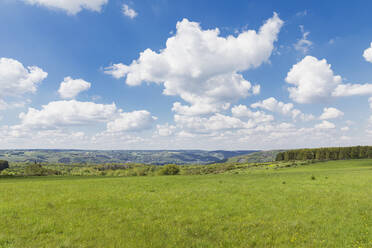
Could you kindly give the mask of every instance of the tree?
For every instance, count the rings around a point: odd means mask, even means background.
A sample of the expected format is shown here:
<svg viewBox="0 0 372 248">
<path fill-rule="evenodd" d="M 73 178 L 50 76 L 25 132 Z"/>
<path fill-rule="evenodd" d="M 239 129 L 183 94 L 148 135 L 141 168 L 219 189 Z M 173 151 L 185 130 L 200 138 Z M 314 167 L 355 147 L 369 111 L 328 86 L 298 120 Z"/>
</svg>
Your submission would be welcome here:
<svg viewBox="0 0 372 248">
<path fill-rule="evenodd" d="M 279 152 L 276 156 L 276 161 L 280 161 L 284 160 L 284 153 L 283 152 Z"/>
<path fill-rule="evenodd" d="M 164 167 L 160 170 L 160 174 L 163 175 L 175 175 L 179 174 L 180 170 L 180 167 L 177 165 L 174 164 L 170 164 L 168 165 L 162 166 Z"/>
<path fill-rule="evenodd" d="M 8 168 L 9 168 L 9 164 L 8 161 L 2 160 L 0 160 L 0 171 L 4 170 Z"/>
<path fill-rule="evenodd" d="M 26 176 L 44 176 L 53 175 L 57 175 L 62 174 L 58 171 L 49 169 L 45 168 L 44 168 L 39 164 L 35 163 L 30 165 L 26 167 L 24 171 Z"/>
<path fill-rule="evenodd" d="M 353 147 L 349 147 L 327 148 L 305 149 L 289 150 L 279 153 L 276 157 L 276 161 L 305 160 L 310 160 L 314 159 L 319 160 L 334 160 L 349 159 L 353 159 L 372 158 L 372 146 L 355 146 Z"/>
</svg>

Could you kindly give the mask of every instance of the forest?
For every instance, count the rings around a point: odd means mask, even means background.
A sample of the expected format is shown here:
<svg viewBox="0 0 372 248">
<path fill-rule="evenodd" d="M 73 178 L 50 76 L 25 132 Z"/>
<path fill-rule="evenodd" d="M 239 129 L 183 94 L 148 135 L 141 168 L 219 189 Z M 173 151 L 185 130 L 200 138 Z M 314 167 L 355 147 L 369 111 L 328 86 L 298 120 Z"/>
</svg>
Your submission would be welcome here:
<svg viewBox="0 0 372 248">
<path fill-rule="evenodd" d="M 305 149 L 301 149 L 289 150 L 281 152 L 276 155 L 276 161 L 281 161 L 304 160 L 336 160 L 357 159 L 372 158 L 372 146 L 354 146 L 352 147 L 343 147 L 323 148 Z"/>
</svg>

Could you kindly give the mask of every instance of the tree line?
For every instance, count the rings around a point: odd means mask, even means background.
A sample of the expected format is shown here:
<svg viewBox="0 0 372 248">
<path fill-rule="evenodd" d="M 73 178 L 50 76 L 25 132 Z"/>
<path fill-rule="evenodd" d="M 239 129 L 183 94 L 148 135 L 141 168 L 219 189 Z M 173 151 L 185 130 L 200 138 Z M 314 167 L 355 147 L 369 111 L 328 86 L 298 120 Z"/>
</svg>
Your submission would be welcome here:
<svg viewBox="0 0 372 248">
<path fill-rule="evenodd" d="M 304 149 L 300 149 L 290 150 L 278 153 L 276 157 L 276 161 L 280 161 L 303 160 L 338 160 L 355 159 L 372 158 L 372 146 L 355 146 L 353 147 L 342 147 L 324 148 Z"/>
</svg>

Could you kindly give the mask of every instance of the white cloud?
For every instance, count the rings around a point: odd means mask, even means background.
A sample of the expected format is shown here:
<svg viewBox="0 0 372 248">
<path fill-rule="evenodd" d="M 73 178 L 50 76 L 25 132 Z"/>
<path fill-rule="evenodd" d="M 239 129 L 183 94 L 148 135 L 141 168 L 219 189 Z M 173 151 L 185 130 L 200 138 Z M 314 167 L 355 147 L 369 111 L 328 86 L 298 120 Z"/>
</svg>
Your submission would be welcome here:
<svg viewBox="0 0 372 248">
<path fill-rule="evenodd" d="M 368 100 L 370 108 L 372 109 L 372 98 L 371 96 Z"/>
<path fill-rule="evenodd" d="M 334 74 L 330 66 L 325 59 L 319 60 L 317 58 L 310 56 L 306 56 L 303 60 L 294 65 L 288 73 L 286 78 L 286 82 L 295 86 L 288 88 L 290 94 L 290 98 L 299 103 L 309 103 L 326 100 L 332 93 L 338 85 L 342 82 L 342 77 Z"/>
<path fill-rule="evenodd" d="M 372 43 L 371 41 L 370 47 L 364 50 L 363 56 L 367 62 L 368 62 L 372 63 Z"/>
<path fill-rule="evenodd" d="M 156 126 L 157 130 L 156 134 L 160 136 L 161 136 L 165 137 L 170 136 L 174 134 L 176 129 L 176 126 L 172 125 L 170 125 L 167 123 L 163 125 L 158 125 Z"/>
<path fill-rule="evenodd" d="M 189 106 L 187 105 L 183 105 L 179 102 L 176 102 L 173 104 L 172 111 L 182 115 L 190 115 L 188 116 L 197 115 L 202 115 L 219 111 L 219 108 L 226 109 L 230 107 L 230 104 L 226 104 L 222 106 L 217 106 L 206 103 L 202 101 Z"/>
<path fill-rule="evenodd" d="M 315 128 L 318 129 L 334 129 L 336 127 L 335 124 L 332 123 L 328 121 L 325 120 L 323 121 L 319 124 L 315 125 Z"/>
<path fill-rule="evenodd" d="M 341 131 L 344 131 L 345 132 L 350 130 L 351 129 L 347 126 L 344 127 L 343 128 L 342 126 Z"/>
<path fill-rule="evenodd" d="M 244 105 L 237 105 L 239 106 L 235 106 L 231 109 L 232 113 L 233 116 L 239 118 L 243 118 L 245 117 L 250 118 L 257 123 L 264 122 L 269 122 L 274 120 L 274 117 L 271 115 L 265 114 L 264 112 L 260 111 L 252 111 Z"/>
<path fill-rule="evenodd" d="M 288 88 L 291 98 L 298 103 L 312 103 L 321 101 L 325 101 L 333 97 L 355 96 L 366 95 L 372 95 L 372 84 L 342 84 L 342 77 L 338 75 L 335 75 L 330 66 L 325 59 L 319 60 L 317 58 L 310 56 L 306 56 L 303 60 L 294 65 L 288 73 L 286 79 L 287 83 L 295 85 L 295 87 L 290 87 Z"/>
<path fill-rule="evenodd" d="M 254 85 L 252 89 L 252 93 L 255 95 L 256 95 L 260 94 L 261 88 L 261 86 L 259 85 Z"/>
<path fill-rule="evenodd" d="M 118 64 L 114 64 L 108 67 L 106 67 L 104 73 L 108 74 L 117 79 L 119 79 L 125 77 L 128 73 L 129 71 L 128 66 L 120 63 Z"/>
<path fill-rule="evenodd" d="M 102 6 L 108 3 L 108 0 L 23 0 L 27 3 L 32 5 L 36 5 L 43 6 L 49 8 L 56 9 L 60 9 L 67 12 L 68 14 L 73 15 L 74 15 L 85 9 L 93 11 L 100 12 L 102 8 Z"/>
<path fill-rule="evenodd" d="M 42 106 L 40 110 L 32 108 L 29 108 L 27 112 L 19 115 L 21 121 L 20 125 L 12 126 L 13 130 L 44 129 L 56 129 L 73 126 L 80 126 L 95 125 L 99 123 L 106 123 L 107 127 L 107 132 L 139 131 L 150 128 L 156 117 L 152 116 L 148 111 L 142 110 L 124 113 L 122 110 L 117 108 L 115 104 L 98 104 L 91 102 L 82 102 L 74 100 L 55 101 Z"/>
<path fill-rule="evenodd" d="M 0 100 L 0 110 L 10 109 L 15 108 L 20 108 L 24 107 L 27 103 L 30 103 L 30 100 L 26 100 L 15 102 L 7 102 L 1 99 Z"/>
<path fill-rule="evenodd" d="M 299 110 L 298 109 L 294 109 L 294 105 L 291 103 L 284 103 L 275 99 L 273 96 L 269 98 L 262 101 L 251 104 L 252 109 L 253 108 L 260 108 L 268 110 L 272 112 L 278 113 L 284 115 L 290 116 L 294 119 L 298 118 L 298 117 L 304 121 L 314 120 L 314 115 L 308 115 L 303 113 Z"/>
<path fill-rule="evenodd" d="M 273 97 L 271 97 L 262 101 L 251 104 L 251 107 L 254 108 L 260 108 L 265 109 L 270 111 L 279 113 L 285 115 L 290 114 L 293 109 L 293 105 L 292 103 L 288 103 L 286 104 L 282 102 L 278 101 Z"/>
<path fill-rule="evenodd" d="M 244 122 L 237 118 L 224 115 L 217 113 L 209 117 L 190 116 L 176 115 L 174 116 L 174 120 L 179 127 L 185 131 L 192 133 L 208 133 L 216 131 L 226 130 L 230 130 L 248 128 L 255 126 L 255 123 L 251 120 Z"/>
<path fill-rule="evenodd" d="M 307 10 L 305 10 L 303 11 L 297 12 L 296 15 L 298 17 L 302 17 L 307 16 Z"/>
<path fill-rule="evenodd" d="M 21 122 L 20 128 L 52 129 L 59 127 L 74 125 L 85 125 L 100 122 L 105 122 L 113 118 L 117 111 L 116 105 L 112 104 L 108 105 L 104 104 L 98 104 L 91 102 L 82 102 L 74 100 L 68 101 L 57 101 L 51 102 L 46 105 L 43 105 L 41 110 L 33 108 L 29 108 L 27 112 L 19 115 Z"/>
<path fill-rule="evenodd" d="M 223 109 L 232 102 L 246 97 L 252 93 L 259 94 L 259 86 L 252 86 L 239 72 L 258 67 L 263 63 L 268 61 L 274 48 L 274 45 L 283 22 L 275 13 L 258 31 L 250 30 L 244 31 L 236 36 L 221 37 L 218 29 L 202 30 L 199 24 L 185 19 L 177 23 L 177 33 L 166 41 L 166 47 L 158 53 L 148 49 L 142 52 L 137 60 L 133 61 L 130 65 L 116 64 L 107 68 L 105 73 L 110 74 L 116 78 L 126 77 L 126 83 L 132 86 L 139 85 L 143 82 L 152 82 L 164 85 L 164 95 L 178 95 L 191 106 L 185 106 L 178 104 L 174 107 L 174 111 L 186 112 L 190 115 L 198 108 L 209 110 L 201 113 L 214 112 Z"/>
<path fill-rule="evenodd" d="M 36 92 L 38 84 L 42 82 L 46 78 L 48 74 L 38 67 L 34 66 L 30 66 L 26 68 L 18 61 L 13 59 L 7 58 L 0 58 L 0 97 L 10 96 L 15 97 L 19 97 L 26 93 L 32 93 Z"/>
<path fill-rule="evenodd" d="M 91 86 L 91 83 L 87 82 L 82 79 L 73 79 L 70 77 L 66 77 L 62 83 L 61 81 L 60 87 L 58 91 L 61 97 L 61 98 L 68 99 L 75 98 L 80 92 L 88 90 Z"/>
<path fill-rule="evenodd" d="M 322 120 L 331 119 L 333 119 L 338 118 L 343 116 L 344 114 L 343 112 L 335 108 L 331 107 L 329 108 L 324 108 L 323 112 L 319 118 Z"/>
<path fill-rule="evenodd" d="M 312 43 L 309 39 L 308 41 L 308 37 L 310 33 L 311 32 L 305 31 L 304 32 L 304 27 L 305 26 L 301 25 L 299 26 L 302 34 L 302 38 L 298 40 L 296 44 L 294 44 L 294 46 L 295 50 L 300 51 L 304 54 L 308 53 L 308 52 L 312 45 Z"/>
<path fill-rule="evenodd" d="M 39 84 L 46 78 L 48 74 L 38 67 L 34 66 L 30 66 L 26 68 L 19 61 L 9 58 L 0 58 L 0 110 L 22 107 L 29 103 L 29 99 L 24 99 L 25 94 L 30 93 L 35 93 Z"/>
<path fill-rule="evenodd" d="M 131 19 L 134 19 L 138 14 L 134 9 L 130 8 L 127 4 L 123 4 L 122 9 L 123 14 Z"/>
<path fill-rule="evenodd" d="M 341 84 L 343 85 L 338 85 L 337 87 L 332 94 L 332 95 L 337 97 L 342 96 L 346 96 L 365 95 L 372 95 L 372 84 Z"/>
<path fill-rule="evenodd" d="M 121 113 L 119 117 L 114 120 L 107 123 L 107 131 L 110 132 L 137 131 L 139 131 L 151 128 L 153 123 L 157 118 L 153 116 L 151 116 L 151 113 L 145 110 L 138 110 L 140 111 L 136 111 L 125 113 Z"/>
</svg>

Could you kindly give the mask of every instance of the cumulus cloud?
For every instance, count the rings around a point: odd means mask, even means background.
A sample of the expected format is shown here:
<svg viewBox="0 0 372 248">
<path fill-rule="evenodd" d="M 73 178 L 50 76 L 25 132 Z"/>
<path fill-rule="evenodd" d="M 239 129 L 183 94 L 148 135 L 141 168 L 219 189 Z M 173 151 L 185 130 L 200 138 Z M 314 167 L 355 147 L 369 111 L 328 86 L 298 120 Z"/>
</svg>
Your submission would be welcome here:
<svg viewBox="0 0 372 248">
<path fill-rule="evenodd" d="M 36 92 L 38 84 L 42 82 L 46 78 L 48 74 L 40 68 L 36 66 L 29 66 L 26 68 L 19 61 L 9 58 L 0 58 L 0 97 L 9 96 L 21 96 L 26 93 L 32 93 Z"/>
<path fill-rule="evenodd" d="M 333 97 L 357 96 L 366 95 L 372 95 L 372 84 L 342 84 L 343 78 L 339 75 L 335 75 L 330 66 L 325 59 L 319 60 L 317 58 L 310 56 L 306 56 L 305 58 L 293 66 L 288 73 L 286 78 L 286 82 L 295 86 L 293 87 L 289 87 L 288 90 L 290 94 L 290 98 L 299 103 L 312 103 L 321 101 L 325 101 Z"/>
<path fill-rule="evenodd" d="M 108 3 L 108 0 L 23 0 L 27 3 L 33 5 L 37 5 L 47 7 L 47 8 L 58 9 L 65 11 L 70 15 L 74 15 L 85 9 L 92 11 L 100 12 L 102 8 L 102 6 Z"/>
<path fill-rule="evenodd" d="M 338 118 L 343 116 L 344 114 L 343 112 L 335 108 L 331 107 L 329 108 L 324 108 L 323 112 L 319 118 L 322 120 L 333 119 Z"/>
<path fill-rule="evenodd" d="M 208 133 L 216 131 L 227 130 L 233 130 L 253 127 L 256 124 L 250 120 L 245 122 L 237 118 L 217 113 L 209 117 L 189 116 L 179 115 L 175 114 L 174 119 L 178 127 L 179 127 L 185 131 L 192 133 Z"/>
<path fill-rule="evenodd" d="M 18 125 L 12 126 L 12 131 L 26 131 L 31 129 L 36 130 L 56 130 L 70 127 L 94 125 L 101 123 L 106 124 L 106 132 L 113 133 L 115 132 L 138 131 L 151 128 L 152 124 L 157 118 L 151 115 L 151 113 L 145 110 L 142 110 L 130 112 L 123 112 L 123 110 L 117 108 L 115 104 L 99 104 L 92 102 L 83 102 L 75 100 L 65 100 L 61 101 L 54 101 L 42 106 L 41 109 L 29 108 L 27 112 L 22 112 L 19 116 L 21 123 Z"/>
<path fill-rule="evenodd" d="M 158 125 L 156 126 L 157 130 L 156 133 L 157 135 L 165 137 L 170 136 L 174 134 L 176 130 L 176 126 L 172 125 L 171 125 L 168 123 L 167 123 L 163 125 Z"/>
<path fill-rule="evenodd" d="M 70 77 L 66 77 L 62 83 L 61 81 L 60 87 L 58 91 L 61 97 L 61 98 L 68 99 L 75 98 L 80 92 L 88 90 L 91 86 L 91 83 L 84 81 L 86 80 L 80 79 L 73 79 Z"/>
<path fill-rule="evenodd" d="M 310 32 L 304 30 L 304 26 L 302 25 L 299 26 L 302 34 L 302 38 L 298 40 L 296 44 L 294 44 L 295 51 L 296 50 L 301 52 L 304 54 L 308 53 L 308 52 L 312 45 L 312 43 L 309 39 L 308 41 L 308 37 L 310 33 Z"/>
<path fill-rule="evenodd" d="M 23 106 L 30 101 L 23 99 L 26 93 L 35 93 L 39 84 L 49 75 L 40 68 L 36 66 L 30 66 L 26 68 L 19 61 L 9 58 L 0 58 L 0 110 L 3 110 L 11 108 L 23 107 Z"/>
<path fill-rule="evenodd" d="M 255 95 L 256 95 L 260 94 L 261 88 L 261 86 L 259 85 L 254 85 L 252 89 L 252 93 Z"/>
<path fill-rule="evenodd" d="M 290 116 L 294 119 L 298 117 L 304 121 L 308 121 L 314 119 L 314 115 L 308 115 L 303 113 L 299 110 L 294 108 L 294 105 L 291 103 L 285 103 L 277 100 L 273 97 L 268 98 L 262 101 L 251 104 L 252 109 L 253 108 L 260 108 L 271 111 L 271 112 L 278 113 L 284 115 Z"/>
<path fill-rule="evenodd" d="M 372 43 L 371 41 L 370 47 L 364 50 L 363 56 L 367 62 L 368 62 L 372 63 Z"/>
<path fill-rule="evenodd" d="M 21 120 L 20 128 L 54 129 L 60 127 L 72 125 L 86 125 L 91 123 L 106 122 L 115 116 L 117 109 L 115 104 L 98 104 L 91 102 L 82 102 L 74 100 L 67 101 L 54 101 L 42 106 L 40 110 L 30 107 L 26 113 L 22 112 L 19 116 Z"/>
<path fill-rule="evenodd" d="M 259 93 L 259 86 L 252 86 L 239 72 L 258 67 L 263 63 L 268 61 L 274 48 L 274 45 L 283 22 L 275 13 L 273 17 L 267 20 L 261 27 L 258 32 L 251 30 L 244 31 L 236 36 L 221 37 L 219 29 L 203 30 L 198 23 L 184 19 L 177 23 L 177 33 L 166 41 L 166 47 L 158 53 L 148 49 L 140 53 L 140 57 L 129 65 L 117 64 L 106 68 L 105 73 L 110 74 L 116 78 L 126 77 L 126 83 L 132 86 L 139 85 L 143 82 L 152 82 L 164 85 L 164 95 L 178 95 L 185 101 L 191 106 L 174 105 L 174 110 L 191 115 L 199 108 L 204 109 L 203 114 L 208 112 L 212 113 L 225 108 L 232 102 L 250 95 Z"/>
<path fill-rule="evenodd" d="M 261 111 L 254 111 L 250 110 L 247 106 L 243 105 L 237 105 L 239 106 L 234 106 L 231 110 L 233 116 L 239 118 L 249 118 L 253 119 L 256 123 L 265 122 L 269 122 L 274 120 L 274 117 L 271 115 L 269 115 Z"/>
<path fill-rule="evenodd" d="M 342 96 L 346 96 L 365 95 L 372 95 L 372 84 L 341 84 L 343 85 L 338 85 L 337 87 L 332 94 L 332 95 L 337 97 Z"/>
<path fill-rule="evenodd" d="M 285 79 L 287 83 L 294 85 L 294 87 L 289 87 L 290 98 L 299 103 L 309 103 L 326 100 L 332 93 L 341 82 L 342 84 L 342 77 L 334 74 L 330 66 L 325 59 L 319 60 L 317 58 L 310 56 L 306 56 L 305 58 L 293 66 L 288 73 L 286 79 Z"/>
<path fill-rule="evenodd" d="M 371 96 L 368 100 L 370 108 L 372 109 L 372 98 Z"/>
<path fill-rule="evenodd" d="M 286 104 L 282 102 L 278 101 L 273 97 L 271 97 L 262 101 L 251 104 L 251 107 L 254 108 L 261 108 L 274 112 L 280 113 L 285 115 L 290 114 L 293 109 L 293 105 L 292 103 L 288 103 Z"/>
<path fill-rule="evenodd" d="M 110 132 L 137 131 L 139 131 L 151 128 L 153 123 L 157 118 L 151 115 L 151 113 L 145 110 L 138 110 L 140 111 L 136 111 L 125 113 L 121 113 L 119 117 L 114 120 L 107 123 L 107 131 Z"/>
<path fill-rule="evenodd" d="M 134 9 L 130 8 L 127 4 L 123 4 L 122 9 L 123 14 L 131 19 L 134 19 L 138 14 Z"/>
<path fill-rule="evenodd" d="M 325 120 L 320 123 L 316 125 L 315 126 L 316 129 L 334 129 L 336 127 L 335 124 L 332 123 L 328 121 Z"/>
<path fill-rule="evenodd" d="M 220 108 L 224 109 L 228 109 L 230 106 L 229 102 L 225 104 L 222 106 L 218 106 L 209 104 L 201 100 L 201 101 L 190 106 L 186 105 L 182 105 L 180 102 L 176 102 L 173 104 L 172 111 L 182 115 L 191 115 L 189 116 L 196 115 L 202 115 L 220 111 Z"/>
</svg>

